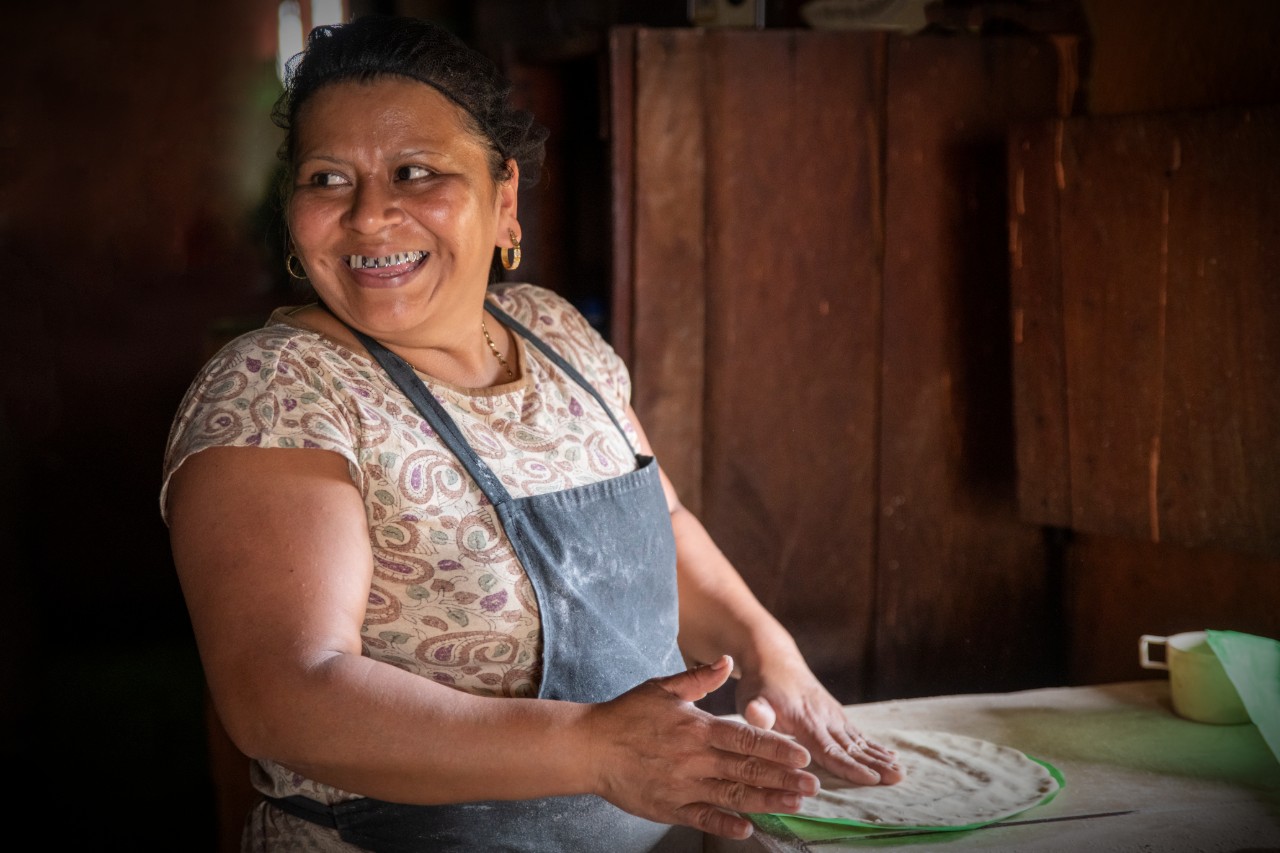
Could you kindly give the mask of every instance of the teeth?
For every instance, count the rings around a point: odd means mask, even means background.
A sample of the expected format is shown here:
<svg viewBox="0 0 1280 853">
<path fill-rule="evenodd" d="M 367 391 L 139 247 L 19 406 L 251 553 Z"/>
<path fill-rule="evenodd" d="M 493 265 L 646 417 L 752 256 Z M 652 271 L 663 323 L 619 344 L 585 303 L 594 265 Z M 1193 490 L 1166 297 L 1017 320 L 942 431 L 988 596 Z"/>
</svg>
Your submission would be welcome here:
<svg viewBox="0 0 1280 853">
<path fill-rule="evenodd" d="M 375 258 L 371 258 L 360 255 L 351 255 L 348 259 L 348 264 L 351 269 L 374 269 L 416 262 L 426 257 L 427 253 L 423 251 L 409 251 Z"/>
</svg>

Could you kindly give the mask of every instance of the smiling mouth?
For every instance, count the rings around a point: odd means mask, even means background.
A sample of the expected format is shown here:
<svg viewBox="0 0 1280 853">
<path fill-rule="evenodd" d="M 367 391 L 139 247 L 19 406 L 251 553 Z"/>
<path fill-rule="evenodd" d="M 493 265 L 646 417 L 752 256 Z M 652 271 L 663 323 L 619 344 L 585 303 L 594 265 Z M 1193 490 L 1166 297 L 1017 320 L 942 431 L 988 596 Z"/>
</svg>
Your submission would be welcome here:
<svg viewBox="0 0 1280 853">
<path fill-rule="evenodd" d="M 391 254 L 379 257 L 371 257 L 360 255 L 350 255 L 344 259 L 351 270 L 387 269 L 397 267 L 409 267 L 417 264 L 424 260 L 429 254 L 424 251 L 412 251 Z"/>
</svg>

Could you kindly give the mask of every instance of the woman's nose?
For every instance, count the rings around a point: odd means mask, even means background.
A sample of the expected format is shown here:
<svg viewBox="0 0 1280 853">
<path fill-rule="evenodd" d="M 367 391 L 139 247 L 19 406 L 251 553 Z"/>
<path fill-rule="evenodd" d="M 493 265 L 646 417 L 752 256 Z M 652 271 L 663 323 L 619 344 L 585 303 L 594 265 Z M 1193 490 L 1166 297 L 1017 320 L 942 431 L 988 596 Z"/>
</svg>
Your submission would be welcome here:
<svg viewBox="0 0 1280 853">
<path fill-rule="evenodd" d="M 392 189 L 374 181 L 363 181 L 357 185 L 351 197 L 351 205 L 344 217 L 347 226 L 361 233 L 375 233 L 387 227 L 397 224 L 402 221 L 404 215 L 397 196 Z"/>
</svg>

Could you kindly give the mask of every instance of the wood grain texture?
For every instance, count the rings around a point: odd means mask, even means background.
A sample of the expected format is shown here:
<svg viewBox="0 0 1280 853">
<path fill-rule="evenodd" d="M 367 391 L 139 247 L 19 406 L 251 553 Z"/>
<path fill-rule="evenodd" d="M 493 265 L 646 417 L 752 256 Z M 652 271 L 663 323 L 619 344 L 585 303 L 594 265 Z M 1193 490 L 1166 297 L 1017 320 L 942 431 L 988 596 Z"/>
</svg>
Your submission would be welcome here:
<svg viewBox="0 0 1280 853">
<path fill-rule="evenodd" d="M 1109 115 L 1272 103 L 1280 92 L 1280 65 L 1275 58 L 1280 37 L 1280 6 L 1271 0 L 1216 0 L 1211 5 L 1198 0 L 1080 0 L 1089 22 L 1091 62 L 1087 97 L 1090 114 Z"/>
<path fill-rule="evenodd" d="M 878 582 L 877 689 L 884 697 L 1052 683 L 1059 675 L 1051 639 L 1041 630 L 1052 609 L 1047 563 L 1039 528 L 1018 519 L 1015 491 L 1006 188 L 1006 134 L 1011 121 L 1053 116 L 1059 99 L 1059 59 L 1050 44 L 1015 38 L 950 39 L 922 36 L 891 41 L 888 64 L 885 224 L 883 398 Z"/>
<path fill-rule="evenodd" d="M 1144 633 L 1166 636 L 1177 632 L 1207 629 L 1233 630 L 1280 639 L 1280 559 L 1214 549 L 1193 549 L 1092 534 L 1078 534 L 1069 547 L 1064 601 L 1070 630 L 1069 684 L 1094 684 L 1168 675 L 1143 670 L 1138 664 L 1138 638 Z"/>
<path fill-rule="evenodd" d="M 815 669 L 842 695 L 852 695 L 863 678 L 869 632 L 873 508 L 878 302 L 877 248 L 872 227 L 876 80 L 873 57 L 878 38 L 795 33 L 716 32 L 707 34 L 707 182 L 708 190 L 707 395 L 705 401 L 703 520 L 759 597 L 792 630 Z M 811 87 L 827 92 L 822 100 L 800 95 Z"/>
<path fill-rule="evenodd" d="M 1280 146 L 1280 109 L 1266 108 L 1107 118 L 1079 118 L 1066 122 L 1062 152 L 1061 255 L 1072 508 L 1070 525 L 1077 530 L 1182 545 L 1280 555 L 1280 349 L 1280 211 L 1274 201 L 1280 180 L 1274 153 Z"/>
<path fill-rule="evenodd" d="M 1058 181 L 1063 121 L 1057 119 L 1014 124 L 1009 134 L 1009 264 L 1012 292 L 1012 329 L 1015 434 L 1019 514 L 1024 521 L 1067 528 L 1071 523 L 1071 497 L 1065 344 L 1063 334 Z"/>
<path fill-rule="evenodd" d="M 1063 99 L 1059 48 L 1034 39 L 903 39 L 851 33 L 639 31 L 635 41 L 634 235 L 631 247 L 633 352 L 638 406 L 662 458 L 681 440 L 699 440 L 699 484 L 700 516 L 759 597 L 791 629 L 816 671 L 846 701 L 971 689 L 1012 689 L 1053 682 L 1059 674 L 1053 644 L 1041 630 L 1050 618 L 1051 576 L 1039 526 L 1018 519 L 1016 503 L 1006 193 L 1006 130 L 1009 122 L 1053 115 Z"/>
<path fill-rule="evenodd" d="M 1167 292 L 1167 196 L 1166 175 L 1173 155 L 1172 138 L 1165 128 L 1153 126 L 1128 131 L 1120 121 L 1067 122 L 1062 147 L 1063 187 L 1061 197 L 1063 315 L 1068 387 L 1073 528 L 1097 532 L 1152 537 L 1151 469 L 1159 455 L 1159 426 L 1163 403 L 1160 380 L 1164 367 L 1162 300 Z"/>
<path fill-rule="evenodd" d="M 609 81 L 608 114 L 611 167 L 612 274 L 610 298 L 610 344 L 626 364 L 634 365 L 632 318 L 634 295 L 634 272 L 633 267 L 635 187 L 635 46 L 637 27 L 616 27 L 609 32 Z"/>
<path fill-rule="evenodd" d="M 707 385 L 704 521 L 760 598 L 791 629 L 815 670 L 845 699 L 858 695 L 869 651 L 874 527 L 879 292 L 877 206 L 881 36 L 840 34 L 722 31 L 707 36 L 708 220 Z"/>
<path fill-rule="evenodd" d="M 661 464 L 687 507 L 699 514 L 703 507 L 703 419 L 705 366 L 705 161 L 703 83 L 703 34 L 695 30 L 640 30 L 635 39 L 634 177 L 631 311 L 631 334 L 634 404 Z"/>
<path fill-rule="evenodd" d="M 1177 159 L 1170 176 L 1165 334 L 1160 466 L 1156 474 L 1156 500 L 1161 540 L 1193 547 L 1211 547 L 1280 556 L 1280 201 L 1280 106 L 1259 110 L 1232 110 L 1170 118 Z"/>
</svg>

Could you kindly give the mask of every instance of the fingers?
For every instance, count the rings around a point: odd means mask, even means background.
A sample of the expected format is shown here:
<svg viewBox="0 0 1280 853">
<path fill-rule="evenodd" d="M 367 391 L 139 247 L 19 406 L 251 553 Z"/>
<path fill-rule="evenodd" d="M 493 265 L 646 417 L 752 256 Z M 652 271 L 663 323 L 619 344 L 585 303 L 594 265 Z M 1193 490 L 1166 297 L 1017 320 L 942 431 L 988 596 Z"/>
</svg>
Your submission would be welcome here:
<svg viewBox="0 0 1280 853">
<path fill-rule="evenodd" d="M 753 757 L 744 757 L 723 752 L 717 759 L 712 778 L 729 781 L 752 788 L 808 796 L 816 794 L 820 786 L 818 778 L 806 770 L 784 767 L 774 763 Z M 731 800 L 719 802 L 723 805 L 747 811 L 753 810 Z"/>
<path fill-rule="evenodd" d="M 748 837 L 753 831 L 751 821 L 741 815 L 755 813 L 793 813 L 799 810 L 804 796 L 816 794 L 820 786 L 817 777 L 802 769 L 781 766 L 761 758 L 721 752 L 711 765 L 696 769 L 688 767 L 701 762 L 688 762 L 684 768 L 691 774 L 676 802 L 686 801 L 672 809 L 670 816 L 657 818 L 665 821 L 687 824 L 706 833 L 740 839 Z"/>
<path fill-rule="evenodd" d="M 698 701 L 724 684 L 732 674 L 733 661 L 728 655 L 723 655 L 713 663 L 698 666 L 684 672 L 653 680 L 656 684 L 684 701 L 691 702 Z"/>
<path fill-rule="evenodd" d="M 754 828 L 749 820 L 737 814 L 719 809 L 706 803 L 691 803 L 675 810 L 676 822 L 691 826 L 705 833 L 740 840 L 750 837 Z"/>
<path fill-rule="evenodd" d="M 740 815 L 754 813 L 795 813 L 800 807 L 803 796 L 816 793 L 819 788 L 817 778 L 802 771 L 795 771 L 784 779 L 778 779 L 771 773 L 763 774 L 778 783 L 790 786 L 799 783 L 802 790 L 779 790 L 775 788 L 758 787 L 750 783 L 719 778 L 705 779 L 699 792 L 701 800 L 676 808 L 675 813 L 679 821 L 711 834 L 740 839 L 748 837 L 754 831 L 751 822 Z M 755 775 L 753 771 L 747 770 L 746 776 Z M 736 770 L 743 771 L 741 764 Z"/>
<path fill-rule="evenodd" d="M 737 812 L 795 812 L 803 797 L 817 792 L 818 778 L 804 769 L 811 761 L 810 751 L 787 736 L 735 720 L 715 717 L 690 704 L 723 684 L 733 669 L 728 656 L 678 675 L 650 680 L 611 701 L 589 706 L 586 729 L 593 757 L 588 768 L 594 792 L 633 814 L 669 823 L 687 823 L 705 832 L 742 839 L 751 834 L 751 823 Z"/>
<path fill-rule="evenodd" d="M 740 814 L 763 813 L 793 813 L 800 808 L 802 797 L 799 793 L 773 791 L 752 787 L 739 782 L 735 782 L 719 779 L 709 779 L 704 782 L 705 791 L 699 801 L 710 804 L 719 809 Z"/>
<path fill-rule="evenodd" d="M 873 762 L 874 769 L 880 776 L 880 785 L 892 785 L 902 781 L 905 777 L 905 771 L 898 762 L 896 753 L 880 745 L 868 741 L 864 752 L 869 762 Z"/>
<path fill-rule="evenodd" d="M 709 741 L 712 746 L 727 753 L 757 757 L 793 768 L 802 768 L 808 765 L 811 759 L 809 751 L 797 742 L 778 734 L 750 726 L 726 720 L 716 720 L 711 727 Z"/>
<path fill-rule="evenodd" d="M 897 754 L 892 750 L 867 739 L 860 733 L 855 730 L 851 732 L 852 740 L 852 746 L 849 753 L 854 756 L 861 756 L 864 763 L 872 767 L 881 776 L 880 784 L 894 784 L 902 780 L 905 775 L 901 767 L 897 762 Z"/>
<path fill-rule="evenodd" d="M 817 763 L 841 778 L 861 785 L 894 784 L 902 780 L 904 774 L 893 752 L 876 743 L 869 741 L 858 732 L 841 728 L 829 733 L 829 739 L 824 739 L 815 756 Z"/>
<path fill-rule="evenodd" d="M 777 716 L 771 704 L 764 697 L 756 697 L 748 703 L 743 713 L 745 720 L 752 725 L 767 730 L 772 730 L 777 720 Z"/>
</svg>

